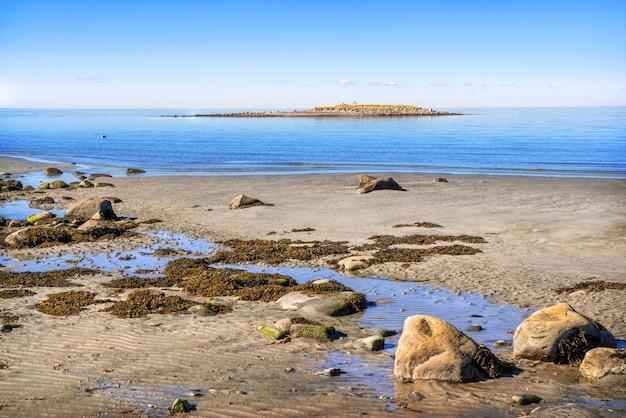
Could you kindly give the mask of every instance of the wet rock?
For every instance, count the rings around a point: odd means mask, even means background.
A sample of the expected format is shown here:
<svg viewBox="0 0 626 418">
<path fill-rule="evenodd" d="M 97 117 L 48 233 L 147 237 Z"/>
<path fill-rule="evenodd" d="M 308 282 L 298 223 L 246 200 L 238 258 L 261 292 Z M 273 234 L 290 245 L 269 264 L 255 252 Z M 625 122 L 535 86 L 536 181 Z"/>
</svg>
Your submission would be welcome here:
<svg viewBox="0 0 626 418">
<path fill-rule="evenodd" d="M 65 218 L 80 222 L 84 222 L 91 219 L 96 215 L 97 215 L 99 219 L 106 220 L 116 220 L 118 219 L 113 210 L 111 203 L 108 199 L 100 198 L 93 198 L 76 201 L 72 203 L 67 209 Z"/>
<path fill-rule="evenodd" d="M 324 370 L 316 372 L 316 375 L 321 376 L 329 376 L 333 377 L 335 376 L 339 376 L 342 372 L 340 368 L 329 368 Z"/>
<path fill-rule="evenodd" d="M 49 167 L 44 170 L 44 175 L 52 177 L 54 176 L 58 176 L 64 173 L 63 172 L 63 171 L 57 168 L 53 167 Z"/>
<path fill-rule="evenodd" d="M 543 399 L 536 395 L 532 394 L 523 394 L 521 395 L 516 395 L 512 396 L 512 401 L 518 404 L 519 405 L 527 405 L 532 404 L 539 403 L 543 401 Z"/>
<path fill-rule="evenodd" d="M 258 326 L 257 329 L 262 334 L 277 340 L 284 338 L 286 335 L 284 331 L 272 325 L 263 324 L 263 325 Z"/>
<path fill-rule="evenodd" d="M 138 174 L 145 173 L 145 170 L 137 168 L 127 168 L 126 171 L 126 175 Z"/>
<path fill-rule="evenodd" d="M 483 329 L 481 325 L 477 324 L 474 324 L 470 326 L 465 330 L 468 332 L 481 332 Z"/>
<path fill-rule="evenodd" d="M 184 413 L 192 411 L 192 407 L 188 400 L 183 398 L 177 398 L 173 403 L 171 408 L 171 412 L 174 413 Z"/>
<path fill-rule="evenodd" d="M 626 349 L 622 349 L 599 347 L 588 351 L 585 355 L 580 365 L 580 372 L 582 376 L 593 380 L 602 379 L 610 375 L 618 375 L 623 377 L 623 382 L 626 383 Z"/>
<path fill-rule="evenodd" d="M 32 215 L 27 218 L 27 222 L 30 224 L 34 224 L 38 222 L 39 221 L 54 218 L 57 216 L 53 213 L 48 211 L 45 212 L 43 212 L 33 215 Z"/>
<path fill-rule="evenodd" d="M 342 259 L 337 262 L 338 267 L 343 270 L 349 271 L 353 271 L 366 268 L 370 266 L 375 257 L 370 255 L 356 255 L 358 256 L 353 256 Z"/>
<path fill-rule="evenodd" d="M 30 200 L 28 206 L 34 208 L 36 208 L 41 207 L 47 205 L 51 205 L 55 202 L 53 198 L 49 196 L 47 196 L 37 199 Z"/>
<path fill-rule="evenodd" d="M 11 191 L 22 190 L 23 187 L 21 182 L 17 180 L 0 180 L 0 191 Z"/>
<path fill-rule="evenodd" d="M 513 350 L 516 357 L 557 363 L 561 364 L 570 363 L 576 363 L 582 360 L 586 352 L 597 347 L 616 347 L 616 342 L 614 336 L 600 324 L 575 311 L 571 306 L 565 303 L 561 303 L 556 305 L 542 309 L 532 314 L 517 327 L 513 340 Z"/>
<path fill-rule="evenodd" d="M 233 199 L 230 204 L 229 209 L 239 209 L 246 208 L 254 206 L 265 206 L 266 204 L 258 199 L 241 194 Z"/>
<path fill-rule="evenodd" d="M 378 335 L 374 335 L 369 337 L 363 338 L 357 340 L 357 345 L 362 347 L 369 351 L 377 351 L 384 350 L 385 341 L 384 337 Z"/>
<path fill-rule="evenodd" d="M 332 316 L 344 316 L 359 312 L 367 308 L 367 303 L 365 295 L 357 292 L 347 291 L 325 294 L 311 294 L 300 290 L 295 292 L 290 292 L 280 298 L 275 302 L 285 309 L 297 309 L 304 313 L 318 314 Z"/>
<path fill-rule="evenodd" d="M 56 180 L 50 183 L 49 184 L 49 188 L 52 189 L 61 189 L 68 188 L 69 186 L 67 183 L 61 180 Z"/>
<path fill-rule="evenodd" d="M 360 184 L 356 191 L 362 194 L 377 190 L 394 190 L 405 191 L 392 177 L 388 177 L 378 179 L 374 178 L 363 184 Z"/>
<path fill-rule="evenodd" d="M 414 380 L 437 380 L 455 382 L 467 382 L 503 376 L 503 364 L 487 348 L 476 343 L 452 325 L 441 319 L 424 315 L 415 315 L 407 318 L 404 323 L 402 334 L 398 342 L 394 366 L 394 375 L 400 378 Z"/>
<path fill-rule="evenodd" d="M 290 328 L 290 333 L 289 333 L 292 338 L 311 338 L 320 341 L 332 341 L 334 337 L 336 331 L 333 326 L 329 325 L 320 324 L 320 325 L 315 324 L 299 323 L 295 323 Z"/>
</svg>

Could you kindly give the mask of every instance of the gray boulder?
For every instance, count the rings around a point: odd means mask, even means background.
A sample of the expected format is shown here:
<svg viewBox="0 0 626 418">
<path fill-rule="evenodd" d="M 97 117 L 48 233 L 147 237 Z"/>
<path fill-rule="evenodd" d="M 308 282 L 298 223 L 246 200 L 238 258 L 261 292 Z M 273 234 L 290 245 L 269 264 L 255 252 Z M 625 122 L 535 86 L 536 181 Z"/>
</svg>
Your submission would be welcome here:
<svg viewBox="0 0 626 418">
<path fill-rule="evenodd" d="M 57 176 L 63 174 L 63 171 L 59 169 L 54 167 L 49 167 L 51 168 L 46 168 L 44 171 L 44 175 L 49 176 Z"/>
<path fill-rule="evenodd" d="M 118 220 L 118 218 L 114 212 L 110 201 L 103 198 L 91 198 L 77 201 L 71 204 L 66 211 L 65 217 L 74 221 L 80 222 L 84 222 L 91 219 L 106 220 Z"/>
<path fill-rule="evenodd" d="M 600 324 L 575 311 L 569 304 L 561 303 L 540 310 L 532 314 L 517 327 L 513 340 L 513 348 L 515 357 L 558 363 L 558 364 L 575 363 L 583 359 L 586 352 L 597 347 L 616 347 L 615 337 Z"/>
<path fill-rule="evenodd" d="M 467 382 L 499 377 L 503 376 L 503 365 L 491 351 L 485 347 L 476 343 L 452 325 L 441 319 L 424 315 L 416 315 L 407 318 L 404 323 L 402 334 L 398 342 L 394 365 L 394 375 L 399 378 L 411 380 L 436 380 L 454 382 Z"/>
</svg>

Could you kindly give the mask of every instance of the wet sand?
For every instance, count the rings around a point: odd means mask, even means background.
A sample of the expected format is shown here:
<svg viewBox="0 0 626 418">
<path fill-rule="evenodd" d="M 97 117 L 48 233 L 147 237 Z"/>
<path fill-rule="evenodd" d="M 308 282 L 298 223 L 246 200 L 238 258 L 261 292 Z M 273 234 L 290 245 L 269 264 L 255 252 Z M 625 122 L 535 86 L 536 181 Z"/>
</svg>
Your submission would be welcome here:
<svg viewBox="0 0 626 418">
<path fill-rule="evenodd" d="M 481 253 L 470 256 L 436 256 L 419 263 L 375 265 L 359 273 L 480 293 L 522 307 L 540 308 L 563 301 L 607 327 L 619 339 L 626 339 L 626 291 L 556 293 L 557 289 L 593 279 L 626 284 L 626 180 L 444 175 L 449 183 L 433 183 L 434 175 L 395 173 L 391 175 L 406 191 L 377 191 L 367 194 L 356 194 L 357 175 L 332 175 L 255 177 L 129 177 L 105 179 L 116 187 L 46 192 L 55 199 L 67 194 L 76 199 L 99 196 L 116 196 L 123 201 L 113 206 L 118 216 L 163 220 L 151 227 L 213 239 L 289 239 L 346 241 L 354 245 L 366 243 L 373 234 L 407 235 L 412 234 L 473 235 L 485 238 Z M 117 319 L 94 306 L 77 316 L 60 319 L 34 311 L 34 303 L 59 290 L 41 289 L 31 298 L 1 300 L 2 309 L 19 313 L 21 327 L 0 336 L 0 359 L 10 367 L 0 371 L 0 416 L 57 416 L 164 415 L 168 402 L 196 388 L 203 396 L 189 398 L 196 407 L 188 416 L 419 416 L 517 416 L 528 414 L 539 405 L 517 406 L 510 400 L 513 395 L 536 393 L 546 400 L 543 408 L 578 402 L 605 416 L 623 415 L 626 388 L 580 380 L 577 368 L 515 360 L 521 371 L 516 375 L 483 382 L 453 385 L 439 382 L 397 383 L 395 397 L 382 399 L 351 372 L 351 365 L 338 365 L 348 371 L 335 378 L 316 376 L 320 360 L 329 352 L 355 353 L 354 339 L 363 336 L 346 321 L 336 325 L 349 336 L 331 343 L 294 342 L 274 346 L 254 329 L 258 324 L 290 316 L 273 304 L 236 301 L 234 313 L 211 317 L 154 315 L 144 319 Z M 11 252 L 13 256 L 33 257 L 99 248 L 112 250 L 137 243 L 114 242 Z M 243 193 L 273 205 L 237 210 L 227 209 L 232 198 Z M 99 284 L 116 276 L 112 273 L 80 280 L 86 290 L 99 291 L 103 297 L 119 297 L 104 290 Z M 31 170 L 19 160 L 0 159 L 0 170 L 15 173 Z M 417 222 L 432 222 L 443 226 L 435 231 L 417 227 L 393 227 Z M 390 362 L 382 352 L 359 353 L 373 361 Z M 512 362 L 512 352 L 505 350 L 497 355 Z"/>
</svg>

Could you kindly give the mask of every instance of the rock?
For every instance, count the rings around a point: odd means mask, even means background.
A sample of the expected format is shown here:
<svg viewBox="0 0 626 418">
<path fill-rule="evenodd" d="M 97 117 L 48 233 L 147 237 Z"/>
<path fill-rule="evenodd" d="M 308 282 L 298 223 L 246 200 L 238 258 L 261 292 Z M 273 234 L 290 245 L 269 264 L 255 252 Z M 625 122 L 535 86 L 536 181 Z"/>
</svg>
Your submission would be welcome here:
<svg viewBox="0 0 626 418">
<path fill-rule="evenodd" d="M 359 312 L 367 308 L 367 301 L 365 295 L 361 293 L 350 291 L 344 291 L 335 293 L 323 294 L 308 294 L 301 292 L 290 292 L 284 295 L 275 302 L 285 309 L 297 309 L 304 313 L 309 313 L 333 316 L 344 316 Z"/>
<path fill-rule="evenodd" d="M 521 395 L 516 395 L 512 396 L 512 401 L 518 404 L 519 405 L 527 405 L 532 404 L 539 403 L 543 401 L 543 399 L 536 395 L 532 394 L 523 394 Z"/>
<path fill-rule="evenodd" d="M 49 196 L 46 196 L 41 198 L 37 199 L 30 200 L 28 204 L 29 207 L 35 208 L 47 205 L 55 204 L 53 203 L 55 202 L 53 198 Z"/>
<path fill-rule="evenodd" d="M 51 212 L 47 211 L 46 212 L 42 212 L 38 214 L 32 215 L 27 218 L 27 222 L 30 224 L 34 224 L 38 221 L 57 217 L 56 216 L 56 215 Z"/>
<path fill-rule="evenodd" d="M 113 210 L 111 203 L 108 199 L 100 198 L 92 198 L 77 201 L 72 203 L 68 208 L 65 215 L 66 218 L 80 222 L 84 222 L 91 219 L 96 215 L 98 215 L 100 219 L 107 220 L 119 220 Z"/>
<path fill-rule="evenodd" d="M 257 329 L 262 334 L 277 340 L 284 338 L 286 336 L 285 332 L 275 326 L 263 324 L 263 325 L 258 326 Z"/>
<path fill-rule="evenodd" d="M 316 372 L 315 374 L 321 376 L 330 376 L 335 377 L 333 376 L 338 376 L 342 373 L 340 368 L 329 368 L 324 370 Z"/>
<path fill-rule="evenodd" d="M 593 321 L 577 312 L 569 304 L 561 303 L 556 305 L 542 309 L 532 314 L 517 327 L 513 339 L 513 352 L 516 357 L 557 363 L 561 364 L 568 363 L 575 363 L 583 359 L 586 352 L 593 348 L 600 347 L 616 347 L 616 341 L 612 334 L 597 322 Z"/>
<path fill-rule="evenodd" d="M 275 322 L 274 327 L 276 328 L 284 333 L 288 333 L 293 322 L 291 318 L 285 318 Z"/>
<path fill-rule="evenodd" d="M 398 342 L 394 366 L 394 375 L 400 378 L 415 380 L 437 380 L 455 382 L 464 382 L 499 377 L 503 376 L 503 364 L 487 348 L 476 343 L 452 325 L 441 319 L 424 315 L 416 315 L 407 318 L 404 323 L 402 334 Z"/>
<path fill-rule="evenodd" d="M 376 178 L 368 175 L 363 174 L 359 174 L 358 177 L 359 182 L 359 186 L 362 186 L 370 182 L 371 181 L 376 180 Z"/>
<path fill-rule="evenodd" d="M 474 324 L 470 326 L 465 330 L 468 332 L 481 332 L 483 329 L 481 325 L 477 324 Z"/>
<path fill-rule="evenodd" d="M 289 333 L 292 338 L 310 338 L 321 341 L 331 341 L 334 337 L 336 331 L 334 327 L 330 325 L 326 325 L 304 324 L 297 323 L 292 325 Z"/>
<path fill-rule="evenodd" d="M 626 349 L 619 349 L 613 348 L 599 347 L 590 350 L 586 353 L 580 365 L 580 371 L 581 375 L 587 378 L 595 380 L 600 379 L 610 375 L 619 375 L 624 377 L 626 383 Z"/>
<path fill-rule="evenodd" d="M 44 171 L 44 175 L 49 176 L 58 176 L 64 173 L 60 169 L 53 167 L 49 167 L 51 168 L 46 168 Z"/>
<path fill-rule="evenodd" d="M 436 178 L 432 181 L 434 182 L 439 183 L 447 183 L 448 181 L 447 179 L 443 178 L 439 177 L 441 178 Z"/>
<path fill-rule="evenodd" d="M 126 171 L 126 175 L 138 174 L 145 173 L 145 170 L 136 168 L 127 168 Z"/>
<path fill-rule="evenodd" d="M 56 180 L 50 183 L 49 184 L 49 188 L 52 189 L 59 189 L 68 188 L 69 186 L 68 184 L 61 180 Z"/>
<path fill-rule="evenodd" d="M 79 184 L 79 187 L 86 188 L 91 188 L 95 187 L 93 183 L 87 180 L 83 179 Z"/>
<path fill-rule="evenodd" d="M 355 256 L 351 256 L 338 261 L 337 264 L 340 269 L 348 271 L 352 271 L 366 268 L 370 266 L 371 262 L 376 257 L 369 255 L 357 255 Z"/>
<path fill-rule="evenodd" d="M 499 340 L 498 340 L 493 343 L 494 347 L 500 348 L 513 346 L 511 341 Z"/>
<path fill-rule="evenodd" d="M 237 209 L 246 208 L 254 206 L 262 206 L 267 205 L 260 200 L 241 194 L 233 199 L 230 204 L 229 209 Z"/>
<path fill-rule="evenodd" d="M 27 227 L 14 232 L 8 235 L 5 239 L 5 243 L 10 246 L 17 246 L 22 240 L 26 235 L 31 228 Z"/>
<path fill-rule="evenodd" d="M 93 182 L 93 186 L 97 188 L 110 187 L 115 187 L 114 184 L 110 183 L 100 182 Z"/>
<path fill-rule="evenodd" d="M 0 191 L 13 191 L 20 190 L 24 187 L 23 186 L 21 182 L 17 180 L 0 180 Z"/>
<path fill-rule="evenodd" d="M 183 398 L 177 398 L 173 403 L 171 408 L 171 412 L 174 413 L 184 413 L 192 411 L 192 407 L 188 400 Z"/>
<path fill-rule="evenodd" d="M 359 345 L 369 351 L 377 351 L 384 350 L 385 341 L 384 337 L 378 335 L 374 335 L 369 337 L 359 339 L 355 342 Z"/>
<path fill-rule="evenodd" d="M 390 177 L 386 177 L 384 178 L 371 180 L 366 183 L 358 185 L 357 191 L 362 194 L 370 192 L 376 190 L 384 190 L 382 189 L 405 191 L 395 180 Z"/>
</svg>

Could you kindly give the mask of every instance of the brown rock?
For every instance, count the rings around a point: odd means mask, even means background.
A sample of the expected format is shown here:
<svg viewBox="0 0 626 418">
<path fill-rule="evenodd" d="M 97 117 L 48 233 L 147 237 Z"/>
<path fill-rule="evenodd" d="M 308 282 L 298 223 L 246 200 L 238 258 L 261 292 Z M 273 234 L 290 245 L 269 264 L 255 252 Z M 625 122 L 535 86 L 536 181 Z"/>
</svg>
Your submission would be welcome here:
<svg viewBox="0 0 626 418">
<path fill-rule="evenodd" d="M 116 220 L 118 219 L 113 210 L 111 203 L 108 199 L 100 198 L 92 198 L 77 201 L 72 203 L 67 209 L 65 217 L 72 220 L 80 222 L 84 222 L 91 219 L 95 216 L 99 219 L 106 220 Z"/>
<path fill-rule="evenodd" d="M 561 303 L 540 310 L 532 314 L 517 327 L 513 340 L 514 355 L 519 358 L 524 358 L 559 363 L 575 363 L 582 360 L 586 352 L 597 347 L 616 347 L 616 342 L 612 334 L 601 325 L 577 312 L 569 304 Z"/>
<path fill-rule="evenodd" d="M 356 190 L 361 194 L 370 192 L 376 190 L 394 190 L 405 191 L 393 178 L 389 177 L 378 179 L 373 179 L 365 183 L 360 185 Z"/>
<path fill-rule="evenodd" d="M 622 349 L 599 347 L 588 351 L 585 355 L 580 365 L 580 372 L 582 376 L 591 379 L 600 379 L 610 375 L 619 375 L 624 377 L 624 381 L 626 384 L 626 349 Z"/>
<path fill-rule="evenodd" d="M 266 204 L 259 200 L 242 194 L 240 194 L 233 199 L 230 204 L 229 209 L 238 209 L 250 207 L 255 206 L 262 206 Z"/>
<path fill-rule="evenodd" d="M 44 174 L 47 176 L 57 176 L 63 174 L 63 173 L 60 169 L 53 167 L 49 167 L 51 168 L 47 168 L 44 170 Z"/>
<path fill-rule="evenodd" d="M 441 319 L 424 315 L 416 315 L 407 318 L 404 323 L 402 334 L 398 342 L 394 366 L 394 375 L 401 378 L 413 380 L 437 380 L 455 382 L 463 382 L 480 380 L 503 376 L 503 365 L 487 348 L 476 343 L 452 325 Z"/>
</svg>

